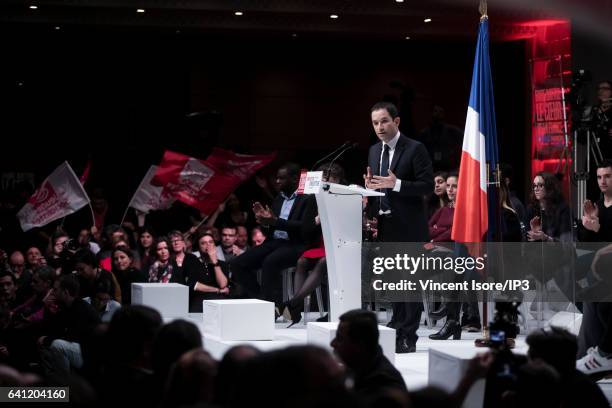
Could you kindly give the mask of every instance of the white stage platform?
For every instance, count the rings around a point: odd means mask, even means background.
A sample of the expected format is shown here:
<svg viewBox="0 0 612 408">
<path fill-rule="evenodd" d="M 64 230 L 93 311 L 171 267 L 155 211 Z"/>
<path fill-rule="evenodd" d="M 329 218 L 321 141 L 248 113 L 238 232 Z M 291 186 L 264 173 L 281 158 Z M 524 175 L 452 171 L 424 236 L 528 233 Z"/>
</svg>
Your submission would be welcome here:
<svg viewBox="0 0 612 408">
<path fill-rule="evenodd" d="M 439 322 L 437 328 L 429 329 L 423 325 L 418 330 L 419 339 L 417 343 L 417 351 L 413 353 L 395 355 L 395 366 L 403 376 L 409 390 L 416 390 L 429 385 L 429 359 L 430 349 L 434 349 L 454 356 L 458 358 L 470 358 L 478 353 L 486 351 L 488 349 L 474 347 L 474 340 L 480 337 L 480 333 L 471 333 L 463 332 L 461 340 L 434 341 L 427 338 L 430 334 L 434 333 L 441 327 Z M 287 329 L 288 323 L 275 323 L 274 340 L 268 341 L 223 341 L 212 336 L 203 336 L 204 347 L 215 359 L 221 359 L 224 353 L 233 346 L 241 344 L 249 344 L 263 351 L 268 351 L 290 346 L 307 344 L 307 334 L 305 325 L 299 324 Z M 603 380 L 598 383 L 612 405 L 612 380 Z M 515 352 L 526 355 L 527 349 L 525 342 L 526 335 L 522 334 L 517 338 Z M 202 314 L 189 314 L 187 318 L 198 326 L 203 333 L 203 323 Z M 530 328 L 538 327 L 535 321 L 529 321 Z M 318 315 L 313 313 L 310 321 L 314 321 Z M 170 322 L 174 318 L 163 319 Z"/>
</svg>

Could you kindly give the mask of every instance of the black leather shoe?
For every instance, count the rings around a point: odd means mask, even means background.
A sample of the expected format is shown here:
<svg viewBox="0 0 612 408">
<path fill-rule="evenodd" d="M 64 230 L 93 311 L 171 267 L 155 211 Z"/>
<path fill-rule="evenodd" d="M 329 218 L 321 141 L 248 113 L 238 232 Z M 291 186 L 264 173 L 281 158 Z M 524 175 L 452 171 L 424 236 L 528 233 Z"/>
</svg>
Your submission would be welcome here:
<svg viewBox="0 0 612 408">
<path fill-rule="evenodd" d="M 325 315 L 320 317 L 315 320 L 318 322 L 328 322 L 329 320 L 329 314 L 326 313 Z"/>
<path fill-rule="evenodd" d="M 399 354 L 408 353 L 412 353 L 416 352 L 416 344 L 415 344 L 408 342 L 407 338 L 403 337 L 401 337 L 396 340 L 396 353 L 401 353 Z"/>
<path fill-rule="evenodd" d="M 429 336 L 430 339 L 435 340 L 445 340 L 452 336 L 454 340 L 460 340 L 461 336 L 461 328 L 456 320 L 447 320 L 445 324 L 440 331 L 436 333 Z"/>
<path fill-rule="evenodd" d="M 292 323 L 286 328 L 288 328 L 300 322 L 302 318 L 301 310 L 301 306 L 292 306 L 290 302 L 287 302 L 283 305 L 285 305 L 285 309 L 288 313 L 290 319 Z"/>
<path fill-rule="evenodd" d="M 446 306 L 444 303 L 438 310 L 430 312 L 429 314 L 430 318 L 438 320 L 443 318 L 447 316 L 448 311 Z"/>
</svg>

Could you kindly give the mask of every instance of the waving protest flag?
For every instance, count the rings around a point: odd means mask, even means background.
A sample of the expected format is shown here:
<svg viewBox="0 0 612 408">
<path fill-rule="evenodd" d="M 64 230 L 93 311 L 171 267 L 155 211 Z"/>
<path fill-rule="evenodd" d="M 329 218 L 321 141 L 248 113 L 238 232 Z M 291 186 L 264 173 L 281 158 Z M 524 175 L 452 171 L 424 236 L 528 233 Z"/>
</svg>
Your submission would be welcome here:
<svg viewBox="0 0 612 408">
<path fill-rule="evenodd" d="M 170 151 L 166 151 L 152 181 L 154 185 L 162 186 L 178 200 L 196 208 L 202 213 L 208 215 L 212 214 L 225 199 L 243 182 L 252 176 L 255 172 L 269 163 L 274 159 L 275 154 L 267 155 L 242 155 L 229 151 L 215 148 L 207 160 L 202 160 L 179 153 Z"/>
<path fill-rule="evenodd" d="M 131 200 L 128 206 L 140 211 L 146 214 L 153 210 L 159 210 L 168 209 L 175 200 L 169 192 L 162 187 L 151 184 L 151 182 L 158 168 L 157 166 L 152 165 L 147 172 Z"/>
<path fill-rule="evenodd" d="M 474 65 L 469 103 L 466 121 L 463 144 L 453 225 L 451 237 L 455 242 L 472 243 L 481 242 L 485 234 L 496 227 L 496 218 L 494 209 L 499 206 L 495 188 L 488 190 L 488 174 L 492 174 L 497 167 L 498 157 L 498 151 L 492 79 L 491 75 L 489 54 L 488 19 L 485 14 L 481 19 Z"/>
<path fill-rule="evenodd" d="M 68 163 L 64 162 L 49 175 L 29 199 L 24 207 L 19 211 L 17 215 L 23 231 L 27 231 L 35 227 L 43 226 L 53 221 L 71 214 L 89 204 L 89 199 L 80 181 Z"/>
</svg>

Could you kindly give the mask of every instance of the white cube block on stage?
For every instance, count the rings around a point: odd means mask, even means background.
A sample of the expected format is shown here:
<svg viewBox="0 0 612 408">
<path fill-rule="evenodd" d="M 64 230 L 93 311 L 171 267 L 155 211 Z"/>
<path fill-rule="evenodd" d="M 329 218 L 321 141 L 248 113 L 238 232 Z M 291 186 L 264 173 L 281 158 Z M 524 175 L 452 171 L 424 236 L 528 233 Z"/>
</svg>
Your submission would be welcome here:
<svg viewBox="0 0 612 408">
<path fill-rule="evenodd" d="M 470 360 L 479 353 L 487 351 L 487 349 L 478 349 L 473 346 L 473 343 L 467 346 L 458 342 L 441 341 L 449 345 L 443 349 L 434 347 L 429 348 L 429 359 L 428 382 L 430 386 L 435 386 L 449 392 L 454 391 L 467 370 Z M 482 408 L 484 400 L 485 380 L 480 378 L 472 387 L 466 397 L 462 406 L 464 408 Z"/>
<path fill-rule="evenodd" d="M 255 299 L 238 299 L 234 300 L 203 300 L 203 327 L 205 336 L 210 335 L 217 337 L 221 340 L 227 341 L 254 340 L 274 340 L 274 303 Z"/>
<path fill-rule="evenodd" d="M 162 317 L 180 317 L 188 315 L 188 305 L 189 299 L 188 286 L 175 283 L 132 283 L 132 304 L 139 304 L 149 306 L 159 311 Z"/>
<path fill-rule="evenodd" d="M 335 338 L 338 325 L 338 322 L 309 322 L 307 325 L 307 340 L 309 344 L 319 346 L 327 349 L 332 350 L 330 343 Z M 379 343 L 382 348 L 384 354 L 392 364 L 395 362 L 395 356 L 396 334 L 395 330 L 387 327 L 379 325 Z"/>
<path fill-rule="evenodd" d="M 579 334 L 583 316 L 581 313 L 576 312 L 578 313 L 563 311 L 556 313 L 549 321 L 548 323 L 550 326 L 561 327 L 566 329 L 575 335 Z"/>
</svg>

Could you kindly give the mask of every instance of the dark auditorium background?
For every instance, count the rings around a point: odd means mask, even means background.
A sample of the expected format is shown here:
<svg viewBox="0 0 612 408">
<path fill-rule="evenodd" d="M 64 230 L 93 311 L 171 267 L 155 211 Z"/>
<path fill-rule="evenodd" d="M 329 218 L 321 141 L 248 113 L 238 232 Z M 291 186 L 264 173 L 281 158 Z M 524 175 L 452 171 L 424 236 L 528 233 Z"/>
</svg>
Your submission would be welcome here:
<svg viewBox="0 0 612 408">
<path fill-rule="evenodd" d="M 150 164 L 157 164 L 165 148 L 204 158 L 213 145 L 251 153 L 279 151 L 279 161 L 294 160 L 306 167 L 348 139 L 359 143 L 359 147 L 342 158 L 351 182 L 359 182 L 366 160 L 367 149 L 374 139 L 369 118 L 369 107 L 379 99 L 396 100 L 402 110 L 402 130 L 412 136 L 428 125 L 434 103 L 446 109 L 446 122 L 464 129 L 478 21 L 477 2 L 461 2 L 327 1 L 148 1 L 136 2 L 80 0 L 68 3 L 57 1 L 3 1 L 0 7 L 0 32 L 4 40 L 0 67 L 0 171 L 34 172 L 37 183 L 66 158 L 79 173 L 89 158 L 94 160 L 89 185 L 106 187 L 112 204 L 124 208 Z M 489 8 L 492 41 L 491 52 L 501 159 L 515 166 L 515 188 L 521 196 L 530 185 L 531 114 L 530 58 L 534 57 L 538 29 L 562 23 L 550 9 L 505 10 L 491 2 Z M 580 33 L 572 26 L 573 44 L 590 44 L 591 32 Z M 579 52 L 602 72 L 607 67 L 589 53 Z M 608 42 L 599 38 L 598 48 L 605 53 Z M 328 14 L 337 13 L 340 18 L 333 20 Z M 137 14 L 136 6 L 146 10 Z M 233 15 L 239 9 L 244 15 Z"/>
</svg>

